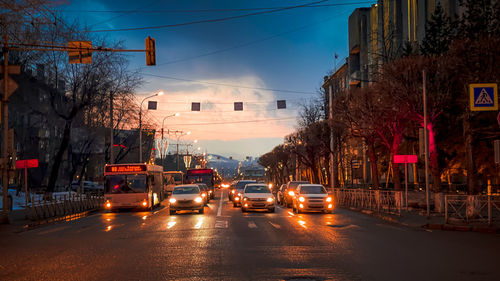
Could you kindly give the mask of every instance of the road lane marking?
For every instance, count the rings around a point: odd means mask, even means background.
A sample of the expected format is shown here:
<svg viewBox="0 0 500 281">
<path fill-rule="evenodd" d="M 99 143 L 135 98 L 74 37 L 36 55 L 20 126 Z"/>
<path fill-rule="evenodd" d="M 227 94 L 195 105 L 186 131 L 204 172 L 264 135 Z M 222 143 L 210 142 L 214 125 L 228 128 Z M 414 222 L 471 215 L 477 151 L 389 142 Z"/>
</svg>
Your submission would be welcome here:
<svg viewBox="0 0 500 281">
<path fill-rule="evenodd" d="M 168 229 L 170 229 L 176 225 L 176 222 L 175 221 L 172 221 L 168 222 L 167 230 Z"/>
<path fill-rule="evenodd" d="M 251 221 L 248 222 L 248 227 L 251 228 L 257 228 L 257 224 L 256 226 L 255 222 Z"/>
<path fill-rule="evenodd" d="M 269 222 L 274 228 L 279 229 L 281 228 L 281 226 L 277 224 L 273 223 L 269 221 Z"/>
<path fill-rule="evenodd" d="M 215 226 L 215 228 L 228 228 L 228 221 L 216 221 Z"/>
<path fill-rule="evenodd" d="M 223 199 L 224 191 L 221 191 L 221 195 L 219 201 L 219 205 L 217 215 L 219 218 L 221 215 L 222 207 L 222 203 Z"/>
<path fill-rule="evenodd" d="M 196 229 L 200 229 L 203 223 L 204 218 L 202 216 L 200 219 L 199 217 L 197 224 L 193 227 Z"/>
</svg>

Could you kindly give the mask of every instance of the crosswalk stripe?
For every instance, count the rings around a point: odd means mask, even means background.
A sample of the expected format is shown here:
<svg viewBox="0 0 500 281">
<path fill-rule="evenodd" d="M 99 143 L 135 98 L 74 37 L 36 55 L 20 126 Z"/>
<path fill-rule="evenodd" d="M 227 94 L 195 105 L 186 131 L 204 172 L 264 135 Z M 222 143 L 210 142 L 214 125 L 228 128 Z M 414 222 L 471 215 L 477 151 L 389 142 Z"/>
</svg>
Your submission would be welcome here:
<svg viewBox="0 0 500 281">
<path fill-rule="evenodd" d="M 273 223 L 269 221 L 269 222 L 274 228 L 279 229 L 281 228 L 281 226 L 277 224 Z"/>
<path fill-rule="evenodd" d="M 228 221 L 216 221 L 215 226 L 215 228 L 228 228 Z"/>
</svg>

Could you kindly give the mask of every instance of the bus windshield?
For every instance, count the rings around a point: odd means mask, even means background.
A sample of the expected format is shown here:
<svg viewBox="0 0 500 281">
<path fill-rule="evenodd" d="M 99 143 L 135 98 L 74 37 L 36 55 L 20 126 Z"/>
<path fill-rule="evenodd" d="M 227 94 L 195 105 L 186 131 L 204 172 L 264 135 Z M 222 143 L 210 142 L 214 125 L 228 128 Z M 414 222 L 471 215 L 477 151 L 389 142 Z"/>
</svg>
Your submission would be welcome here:
<svg viewBox="0 0 500 281">
<path fill-rule="evenodd" d="M 182 173 L 165 173 L 165 182 L 168 184 L 182 184 L 182 180 L 183 176 Z"/>
<path fill-rule="evenodd" d="M 146 175 L 140 174 L 136 174 L 134 175 L 110 175 L 106 176 L 105 192 L 109 194 L 130 193 L 143 193 L 147 192 L 147 180 Z"/>
<path fill-rule="evenodd" d="M 186 177 L 187 183 L 205 183 L 208 187 L 212 187 L 213 185 L 212 177 L 212 173 L 208 173 L 204 174 L 198 173 L 200 174 L 188 174 Z"/>
</svg>

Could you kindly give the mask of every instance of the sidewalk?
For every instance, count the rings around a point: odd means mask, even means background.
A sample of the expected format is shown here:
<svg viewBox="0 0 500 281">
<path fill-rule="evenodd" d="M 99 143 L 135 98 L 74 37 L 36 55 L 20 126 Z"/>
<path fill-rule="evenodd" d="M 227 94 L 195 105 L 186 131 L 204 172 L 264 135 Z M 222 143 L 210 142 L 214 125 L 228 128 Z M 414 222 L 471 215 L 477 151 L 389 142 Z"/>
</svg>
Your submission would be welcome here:
<svg viewBox="0 0 500 281">
<path fill-rule="evenodd" d="M 383 213 L 377 213 L 376 211 L 353 208 L 349 208 L 349 209 L 379 218 L 386 221 L 408 227 L 421 229 L 422 228 L 433 230 L 456 231 L 468 231 L 484 233 L 500 234 L 500 222 L 493 223 L 490 227 L 486 224 L 466 224 L 457 220 L 450 220 L 450 224 L 445 224 L 444 215 L 433 213 L 432 212 L 429 218 L 426 217 L 425 211 L 419 210 L 402 211 L 401 216 Z"/>
</svg>

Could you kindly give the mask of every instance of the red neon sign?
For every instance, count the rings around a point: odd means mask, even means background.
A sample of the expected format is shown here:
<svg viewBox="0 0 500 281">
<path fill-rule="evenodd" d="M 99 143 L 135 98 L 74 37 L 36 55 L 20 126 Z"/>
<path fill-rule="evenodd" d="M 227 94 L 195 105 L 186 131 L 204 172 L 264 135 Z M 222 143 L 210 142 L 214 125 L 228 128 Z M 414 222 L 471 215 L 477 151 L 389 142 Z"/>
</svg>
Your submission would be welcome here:
<svg viewBox="0 0 500 281">
<path fill-rule="evenodd" d="M 125 165 L 113 166 L 109 165 L 105 167 L 105 172 L 142 172 L 147 170 L 147 169 L 146 165 Z"/>
<path fill-rule="evenodd" d="M 416 163 L 418 162 L 417 155 L 394 155 L 394 163 Z"/>
<path fill-rule="evenodd" d="M 38 159 L 29 159 L 25 160 L 17 160 L 16 163 L 16 169 L 34 168 L 37 168 L 39 164 Z"/>
<path fill-rule="evenodd" d="M 199 169 L 195 170 L 189 170 L 188 169 L 187 174 L 202 174 L 213 173 L 213 170 L 211 169 Z"/>
</svg>

